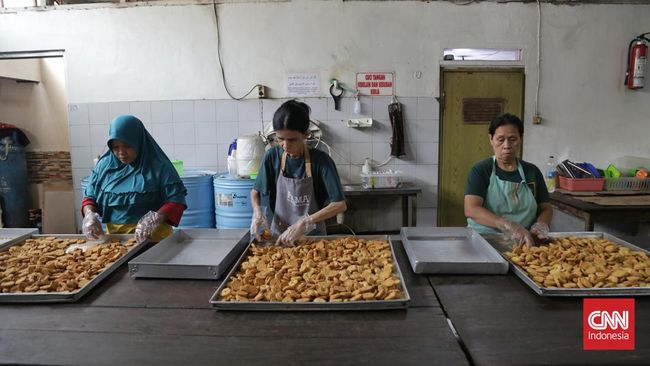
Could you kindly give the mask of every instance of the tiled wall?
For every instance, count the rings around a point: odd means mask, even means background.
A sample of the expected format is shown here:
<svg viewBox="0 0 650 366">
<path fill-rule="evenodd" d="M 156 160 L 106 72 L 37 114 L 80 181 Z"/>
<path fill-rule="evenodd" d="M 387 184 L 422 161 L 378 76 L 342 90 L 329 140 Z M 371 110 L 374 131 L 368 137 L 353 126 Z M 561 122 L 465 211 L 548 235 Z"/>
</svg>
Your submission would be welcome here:
<svg viewBox="0 0 650 366">
<path fill-rule="evenodd" d="M 132 114 L 141 119 L 154 138 L 171 159 L 182 160 L 186 169 L 191 168 L 225 171 L 229 143 L 238 136 L 257 132 L 270 123 L 274 112 L 284 99 L 242 100 L 218 100 L 90 103 L 69 105 L 69 127 L 74 186 L 78 207 L 82 197 L 80 179 L 88 175 L 93 164 L 93 158 L 105 151 L 109 121 L 120 114 Z M 391 127 L 388 112 L 391 97 L 361 97 L 361 114 L 374 120 L 373 128 L 357 129 L 345 127 L 344 119 L 363 117 L 352 113 L 352 100 L 346 97 L 341 100 L 340 111 L 335 111 L 332 98 L 309 98 L 303 99 L 312 108 L 312 118 L 321 122 L 324 140 L 332 149 L 331 156 L 336 163 L 343 183 L 358 183 L 360 170 L 365 158 L 369 157 L 377 164 L 386 161 L 390 152 Z M 394 158 L 383 168 L 403 171 L 404 179 L 422 188 L 423 193 L 418 200 L 418 225 L 435 225 L 435 209 L 437 202 L 439 121 L 438 102 L 432 97 L 402 97 L 405 137 L 406 157 L 399 159 Z"/>
</svg>

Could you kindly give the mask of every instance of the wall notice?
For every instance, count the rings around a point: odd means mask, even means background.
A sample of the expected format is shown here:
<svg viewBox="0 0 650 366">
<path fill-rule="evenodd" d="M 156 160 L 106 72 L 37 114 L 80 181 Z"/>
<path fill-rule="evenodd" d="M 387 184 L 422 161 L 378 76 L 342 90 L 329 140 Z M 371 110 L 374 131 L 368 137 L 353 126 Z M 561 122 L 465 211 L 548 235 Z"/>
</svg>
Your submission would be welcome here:
<svg viewBox="0 0 650 366">
<path fill-rule="evenodd" d="M 392 96 L 394 93 L 394 73 L 390 72 L 365 72 L 356 74 L 356 89 L 359 90 L 361 95 L 378 96 Z"/>
<path fill-rule="evenodd" d="M 319 96 L 320 88 L 319 75 L 315 73 L 292 73 L 287 75 L 287 92 L 288 96 L 297 97 Z"/>
</svg>

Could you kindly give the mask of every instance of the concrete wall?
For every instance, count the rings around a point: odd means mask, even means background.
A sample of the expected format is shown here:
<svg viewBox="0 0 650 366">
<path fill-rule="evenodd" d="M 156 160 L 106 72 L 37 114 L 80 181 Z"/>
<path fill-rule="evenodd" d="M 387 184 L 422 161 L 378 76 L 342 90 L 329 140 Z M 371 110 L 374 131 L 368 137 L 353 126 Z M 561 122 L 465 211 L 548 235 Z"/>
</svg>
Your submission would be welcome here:
<svg viewBox="0 0 650 366">
<path fill-rule="evenodd" d="M 537 127 L 530 123 L 534 112 L 537 80 L 537 6 L 533 3 L 482 3 L 460 6 L 445 2 L 390 2 L 288 1 L 219 4 L 222 56 L 229 88 L 238 97 L 256 83 L 268 85 L 270 98 L 286 97 L 286 73 L 311 71 L 320 75 L 322 97 L 326 95 L 330 77 L 352 85 L 357 71 L 396 71 L 396 93 L 406 104 L 407 125 L 414 138 L 409 159 L 392 163 L 406 165 L 412 180 L 426 182 L 425 199 L 434 203 L 437 180 L 438 107 L 433 98 L 438 96 L 442 49 L 448 47 L 522 48 L 526 79 L 524 158 L 541 167 L 549 154 L 603 166 L 620 155 L 650 156 L 650 146 L 647 142 L 650 107 L 650 89 L 629 92 L 623 85 L 627 45 L 632 37 L 647 30 L 650 5 L 542 5 L 541 84 L 538 109 L 545 122 Z M 90 124 L 109 121 L 92 121 L 94 111 L 107 118 L 111 104 L 120 111 L 151 102 L 150 106 L 188 102 L 195 106 L 202 100 L 222 102 L 227 99 L 218 66 L 215 19 L 211 4 L 175 5 L 161 3 L 148 6 L 96 6 L 65 8 L 49 11 L 24 11 L 0 13 L 0 51 L 65 49 L 70 112 L 87 110 Z M 352 153 L 358 154 L 357 143 L 371 144 L 362 155 L 374 154 L 375 141 L 383 143 L 376 148 L 386 150 L 382 127 L 370 132 L 331 132 L 330 141 L 350 150 L 349 178 L 357 178 Z M 269 121 L 273 100 L 268 107 L 259 102 L 237 118 L 239 132 L 259 120 Z M 335 113 L 329 99 L 314 99 L 327 121 L 336 124 L 351 114 L 350 104 L 344 105 L 343 115 Z M 364 112 L 384 122 L 388 121 L 382 111 L 387 99 L 364 98 Z M 178 144 L 172 134 L 173 156 L 187 155 L 185 137 Z M 435 203 L 419 207 L 428 224 L 435 218 Z M 217 138 L 230 139 L 235 134 L 230 130 Z M 199 159 L 198 144 L 191 149 Z M 217 129 L 220 122 L 218 116 L 214 120 Z M 87 151 L 91 156 L 92 140 Z"/>
</svg>

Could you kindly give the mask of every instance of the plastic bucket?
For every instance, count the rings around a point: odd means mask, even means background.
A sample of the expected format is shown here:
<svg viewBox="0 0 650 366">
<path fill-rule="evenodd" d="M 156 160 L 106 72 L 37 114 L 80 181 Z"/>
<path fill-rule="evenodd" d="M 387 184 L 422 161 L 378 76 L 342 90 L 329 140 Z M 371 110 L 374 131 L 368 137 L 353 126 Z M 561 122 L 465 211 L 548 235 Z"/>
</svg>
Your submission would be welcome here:
<svg viewBox="0 0 650 366">
<path fill-rule="evenodd" d="M 192 228 L 214 228 L 215 224 L 213 192 L 213 177 L 216 172 L 197 170 L 186 170 L 181 178 L 187 190 L 186 202 L 187 208 L 184 212 L 178 227 Z"/>
<path fill-rule="evenodd" d="M 0 208 L 2 211 L 2 220 L 4 227 L 11 228 L 29 227 L 27 203 L 27 167 L 25 153 L 25 149 L 22 145 L 15 143 L 10 138 L 4 138 L 0 143 Z"/>
<path fill-rule="evenodd" d="M 238 137 L 237 142 L 236 160 L 237 162 L 237 174 L 242 177 L 248 177 L 252 174 L 257 174 L 261 160 L 264 154 L 264 145 L 259 135 L 246 135 Z"/>
<path fill-rule="evenodd" d="M 249 228 L 252 219 L 251 190 L 254 186 L 255 180 L 249 179 L 240 179 L 234 178 L 225 173 L 220 173 L 214 177 L 214 198 L 216 225 L 217 228 Z"/>
<path fill-rule="evenodd" d="M 183 161 L 179 160 L 172 160 L 172 164 L 179 175 L 180 176 L 182 177 L 184 174 L 184 168 Z"/>
</svg>

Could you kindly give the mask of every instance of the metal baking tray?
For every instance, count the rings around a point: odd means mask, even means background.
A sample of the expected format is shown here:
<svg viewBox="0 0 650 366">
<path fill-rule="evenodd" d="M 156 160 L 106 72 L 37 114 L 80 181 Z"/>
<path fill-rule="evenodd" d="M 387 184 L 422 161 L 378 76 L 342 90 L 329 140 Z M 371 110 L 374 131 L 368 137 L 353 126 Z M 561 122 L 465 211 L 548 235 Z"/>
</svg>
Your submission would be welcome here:
<svg viewBox="0 0 650 366">
<path fill-rule="evenodd" d="M 144 246 L 148 243 L 148 239 L 143 242 L 136 244 L 130 248 L 125 254 L 81 288 L 71 292 L 28 293 L 0 293 L 0 303 L 44 303 L 67 302 L 75 302 L 107 277 L 140 250 Z M 13 240 L 0 247 L 0 250 L 6 250 L 12 246 L 23 243 L 27 238 L 36 238 L 53 237 L 65 239 L 73 238 L 76 239 L 86 239 L 85 235 L 77 234 L 43 234 L 41 235 L 31 235 Z M 118 239 L 123 242 L 133 237 L 135 234 L 111 234 L 106 236 L 107 240 Z"/>
<path fill-rule="evenodd" d="M 554 288 L 542 287 L 533 281 L 523 269 L 509 260 L 503 253 L 512 250 L 513 243 L 502 234 L 481 234 L 495 249 L 499 251 L 508 262 L 511 268 L 516 275 L 539 295 L 544 296 L 562 296 L 591 297 L 624 296 L 645 296 L 650 295 L 650 287 L 624 287 L 602 288 Z M 650 255 L 650 251 L 643 249 L 607 233 L 599 232 L 555 232 L 548 235 L 553 238 L 558 238 L 574 236 L 584 238 L 607 239 L 617 244 L 634 250 L 643 252 Z"/>
<path fill-rule="evenodd" d="M 508 272 L 508 262 L 474 230 L 466 227 L 403 227 L 400 232 L 401 240 L 414 272 L 420 274 L 504 274 Z"/>
<path fill-rule="evenodd" d="M 217 279 L 222 276 L 248 243 L 249 237 L 247 229 L 186 229 L 176 230 L 173 234 L 129 262 L 129 271 L 132 277 L 137 278 L 206 279 Z"/>
<path fill-rule="evenodd" d="M 218 310 L 273 311 L 315 311 L 352 310 L 367 310 L 400 309 L 407 307 L 410 297 L 397 261 L 395 255 L 393 244 L 387 235 L 371 235 L 365 236 L 361 235 L 356 238 L 370 240 L 384 240 L 388 241 L 392 256 L 395 272 L 401 283 L 401 287 L 404 297 L 399 299 L 389 300 L 357 301 L 351 302 L 325 303 L 303 302 L 283 303 L 285 302 L 223 301 L 219 300 L 219 295 L 231 277 L 238 271 L 241 264 L 248 255 L 250 244 L 233 267 L 211 298 L 210 303 Z M 307 236 L 306 238 L 312 240 L 324 240 L 336 238 L 338 236 Z"/>
<path fill-rule="evenodd" d="M 23 240 L 29 236 L 29 235 L 38 234 L 38 229 L 34 228 L 0 228 L 0 250 L 2 250 L 4 244 L 17 238 Z"/>
</svg>

